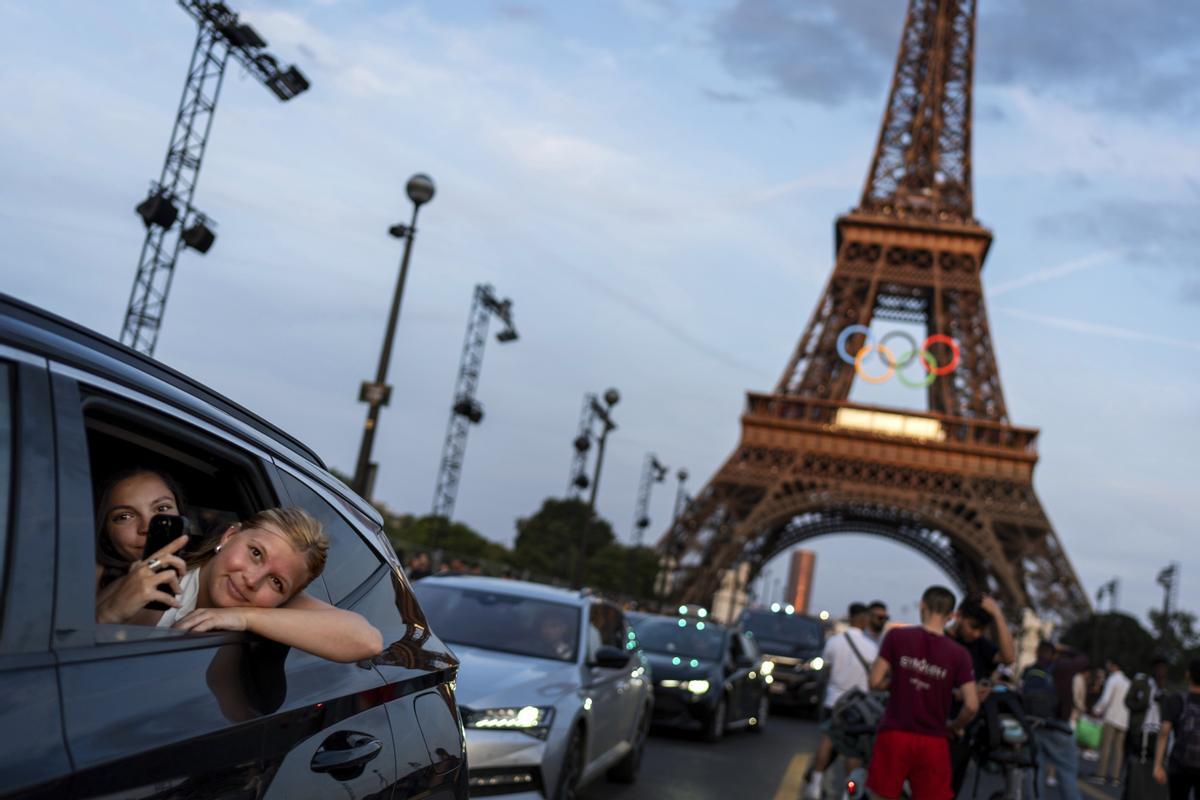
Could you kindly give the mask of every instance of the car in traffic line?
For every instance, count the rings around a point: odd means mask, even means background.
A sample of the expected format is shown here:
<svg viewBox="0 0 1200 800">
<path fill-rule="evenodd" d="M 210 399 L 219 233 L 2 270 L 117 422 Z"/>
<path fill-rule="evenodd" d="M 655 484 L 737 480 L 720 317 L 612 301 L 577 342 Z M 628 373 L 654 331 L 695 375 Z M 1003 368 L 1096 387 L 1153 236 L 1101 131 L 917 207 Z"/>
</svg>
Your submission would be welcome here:
<svg viewBox="0 0 1200 800">
<path fill-rule="evenodd" d="M 766 726 L 769 702 L 767 692 L 772 679 L 752 638 L 739 631 L 711 621 L 703 608 L 693 614 L 678 616 L 642 615 L 633 623 L 637 641 L 649 661 L 654 687 L 654 722 L 658 725 L 696 729 L 711 743 L 720 740 L 728 730 L 745 727 L 760 731 Z"/>
<path fill-rule="evenodd" d="M 794 608 L 776 603 L 769 608 L 754 608 L 745 610 L 739 620 L 740 627 L 755 640 L 765 659 L 774 665 L 771 673 L 773 681 L 769 688 L 772 702 L 785 707 L 816 711 L 821 705 L 828 675 L 822 657 L 826 630 L 819 619 L 796 612 Z"/>
<path fill-rule="evenodd" d="M 287 798 L 388 796 L 466 800 L 468 793 L 464 743 L 453 687 L 458 662 L 427 622 L 385 536 L 379 513 L 329 473 L 316 453 L 282 430 L 198 382 L 110 339 L 10 297 L 0 295 L 0 685 L 5 691 L 0 716 L 0 797 L 46 798 L 183 797 Z M 384 651 L 374 659 L 340 664 L 242 632 L 193 633 L 171 628 L 96 622 L 97 523 L 94 504 L 100 486 L 123 465 L 152 465 L 169 473 L 187 491 L 189 513 L 221 519 L 246 519 L 258 510 L 280 506 L 301 507 L 320 520 L 330 541 L 325 571 L 304 590 L 328 603 L 360 613 L 383 634 Z"/>
<path fill-rule="evenodd" d="M 413 587 L 432 624 L 452 647 L 461 664 L 456 691 L 466 731 L 472 797 L 497 796 L 569 800 L 576 797 L 580 787 L 605 774 L 612 780 L 631 783 L 637 778 L 655 703 L 645 662 L 620 608 L 586 591 L 579 592 L 526 582 L 477 576 L 449 575 L 425 577 Z"/>
</svg>

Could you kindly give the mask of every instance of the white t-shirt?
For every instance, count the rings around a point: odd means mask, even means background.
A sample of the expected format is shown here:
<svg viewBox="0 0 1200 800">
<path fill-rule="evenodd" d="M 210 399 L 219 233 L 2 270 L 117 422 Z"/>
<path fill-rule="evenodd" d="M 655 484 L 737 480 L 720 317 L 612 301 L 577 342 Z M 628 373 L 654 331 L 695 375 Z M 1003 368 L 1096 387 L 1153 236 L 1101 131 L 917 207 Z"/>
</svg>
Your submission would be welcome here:
<svg viewBox="0 0 1200 800">
<path fill-rule="evenodd" d="M 847 639 L 853 636 L 853 643 L 869 668 L 878 653 L 878 644 L 870 639 L 864 632 L 856 628 L 849 628 L 841 634 L 833 637 L 826 642 L 823 654 L 823 659 L 829 672 L 829 677 L 825 697 L 825 705 L 831 708 L 843 694 L 853 688 L 858 688 L 864 691 L 868 691 L 869 673 L 852 649 Z"/>
<path fill-rule="evenodd" d="M 1104 722 L 1117 729 L 1123 731 L 1128 729 L 1130 717 L 1130 713 L 1124 702 L 1132 681 L 1121 672 L 1117 671 L 1109 674 L 1099 699 L 1094 710 L 1103 718 Z"/>
<path fill-rule="evenodd" d="M 180 582 L 181 593 L 178 598 L 182 604 L 179 608 L 169 607 L 162 615 L 157 623 L 157 627 L 171 627 L 176 621 L 192 611 L 195 610 L 198 598 L 199 579 L 200 569 L 193 569 L 188 571 Z"/>
</svg>

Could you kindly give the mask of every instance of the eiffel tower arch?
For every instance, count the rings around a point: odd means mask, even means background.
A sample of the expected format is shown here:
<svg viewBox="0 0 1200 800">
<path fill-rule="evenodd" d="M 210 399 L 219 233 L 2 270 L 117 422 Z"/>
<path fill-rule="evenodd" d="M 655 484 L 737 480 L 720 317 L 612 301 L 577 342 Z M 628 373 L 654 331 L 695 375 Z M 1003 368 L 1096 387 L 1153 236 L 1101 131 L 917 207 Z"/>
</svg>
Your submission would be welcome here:
<svg viewBox="0 0 1200 800">
<path fill-rule="evenodd" d="M 974 217 L 971 172 L 971 96 L 976 0 L 910 0 L 885 114 L 860 204 L 836 222 L 835 266 L 794 353 L 772 393 L 748 393 L 738 447 L 660 540 L 666 594 L 672 601 L 708 603 L 734 565 L 748 564 L 753 577 L 770 558 L 796 543 L 822 534 L 867 533 L 891 539 L 922 553 L 952 577 L 962 591 L 991 590 L 1014 618 L 1026 607 L 1043 617 L 1070 620 L 1091 609 L 1086 595 L 1033 489 L 1038 430 L 1010 422 L 989 329 L 980 273 L 993 237 Z M 849 398 L 856 377 L 870 383 L 895 378 L 924 391 L 928 411 L 915 412 L 853 402 Z M 929 337 L 921 344 L 900 331 L 875 340 L 869 334 L 873 319 L 922 326 Z"/>
</svg>

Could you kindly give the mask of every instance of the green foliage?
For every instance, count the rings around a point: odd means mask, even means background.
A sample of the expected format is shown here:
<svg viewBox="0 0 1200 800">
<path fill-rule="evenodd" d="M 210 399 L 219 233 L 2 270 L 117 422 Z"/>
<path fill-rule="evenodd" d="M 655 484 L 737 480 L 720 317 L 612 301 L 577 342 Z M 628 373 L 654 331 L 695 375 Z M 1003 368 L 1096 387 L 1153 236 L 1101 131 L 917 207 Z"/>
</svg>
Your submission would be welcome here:
<svg viewBox="0 0 1200 800">
<path fill-rule="evenodd" d="M 529 517 L 520 519 L 516 522 L 517 532 L 512 562 L 519 570 L 527 570 L 533 574 L 557 578 L 566 581 L 572 580 L 579 538 L 586 528 L 588 557 L 584 577 L 585 584 L 594 586 L 593 579 L 601 571 L 607 572 L 607 567 L 595 557 L 616 542 L 610 523 L 597 515 L 587 526 L 587 505 L 580 500 L 547 498 L 539 511 Z"/>
<path fill-rule="evenodd" d="M 508 563 L 510 552 L 502 545 L 488 539 L 460 521 L 447 523 L 446 518 L 429 515 L 418 517 L 410 515 L 386 515 L 385 520 L 385 531 L 395 548 L 411 553 L 413 549 L 433 549 L 435 545 L 443 550 L 447 555 L 472 560 L 483 560 L 499 564 Z"/>
<path fill-rule="evenodd" d="M 1128 675 L 1138 672 L 1149 672 L 1152 659 L 1156 652 L 1156 640 L 1134 617 L 1119 612 L 1093 615 L 1072 625 L 1062 637 L 1064 643 L 1089 655 L 1094 666 L 1101 666 L 1109 658 L 1115 660 Z"/>
<path fill-rule="evenodd" d="M 1183 611 L 1173 611 L 1164 626 L 1164 616 L 1161 610 L 1151 609 L 1148 613 L 1153 629 L 1157 634 L 1160 653 L 1168 659 L 1169 665 L 1168 675 L 1170 684 L 1181 688 L 1187 684 L 1187 663 L 1200 654 L 1200 634 L 1197 630 L 1197 619 L 1194 613 Z"/>
</svg>

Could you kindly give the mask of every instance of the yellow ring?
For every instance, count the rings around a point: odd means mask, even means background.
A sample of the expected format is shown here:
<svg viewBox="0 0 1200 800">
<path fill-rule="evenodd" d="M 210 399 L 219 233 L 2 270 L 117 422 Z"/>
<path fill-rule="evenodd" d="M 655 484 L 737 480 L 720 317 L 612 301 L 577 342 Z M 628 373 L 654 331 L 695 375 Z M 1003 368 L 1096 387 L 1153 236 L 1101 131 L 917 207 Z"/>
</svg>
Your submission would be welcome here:
<svg viewBox="0 0 1200 800">
<path fill-rule="evenodd" d="M 889 348 L 882 344 L 873 345 L 867 344 L 855 355 L 855 367 L 857 375 L 868 383 L 877 384 L 885 382 L 892 377 L 896 369 L 896 360 Z M 864 359 L 873 349 L 877 349 L 885 357 L 888 367 L 885 373 L 880 376 L 871 376 L 865 373 L 862 365 Z"/>
</svg>

